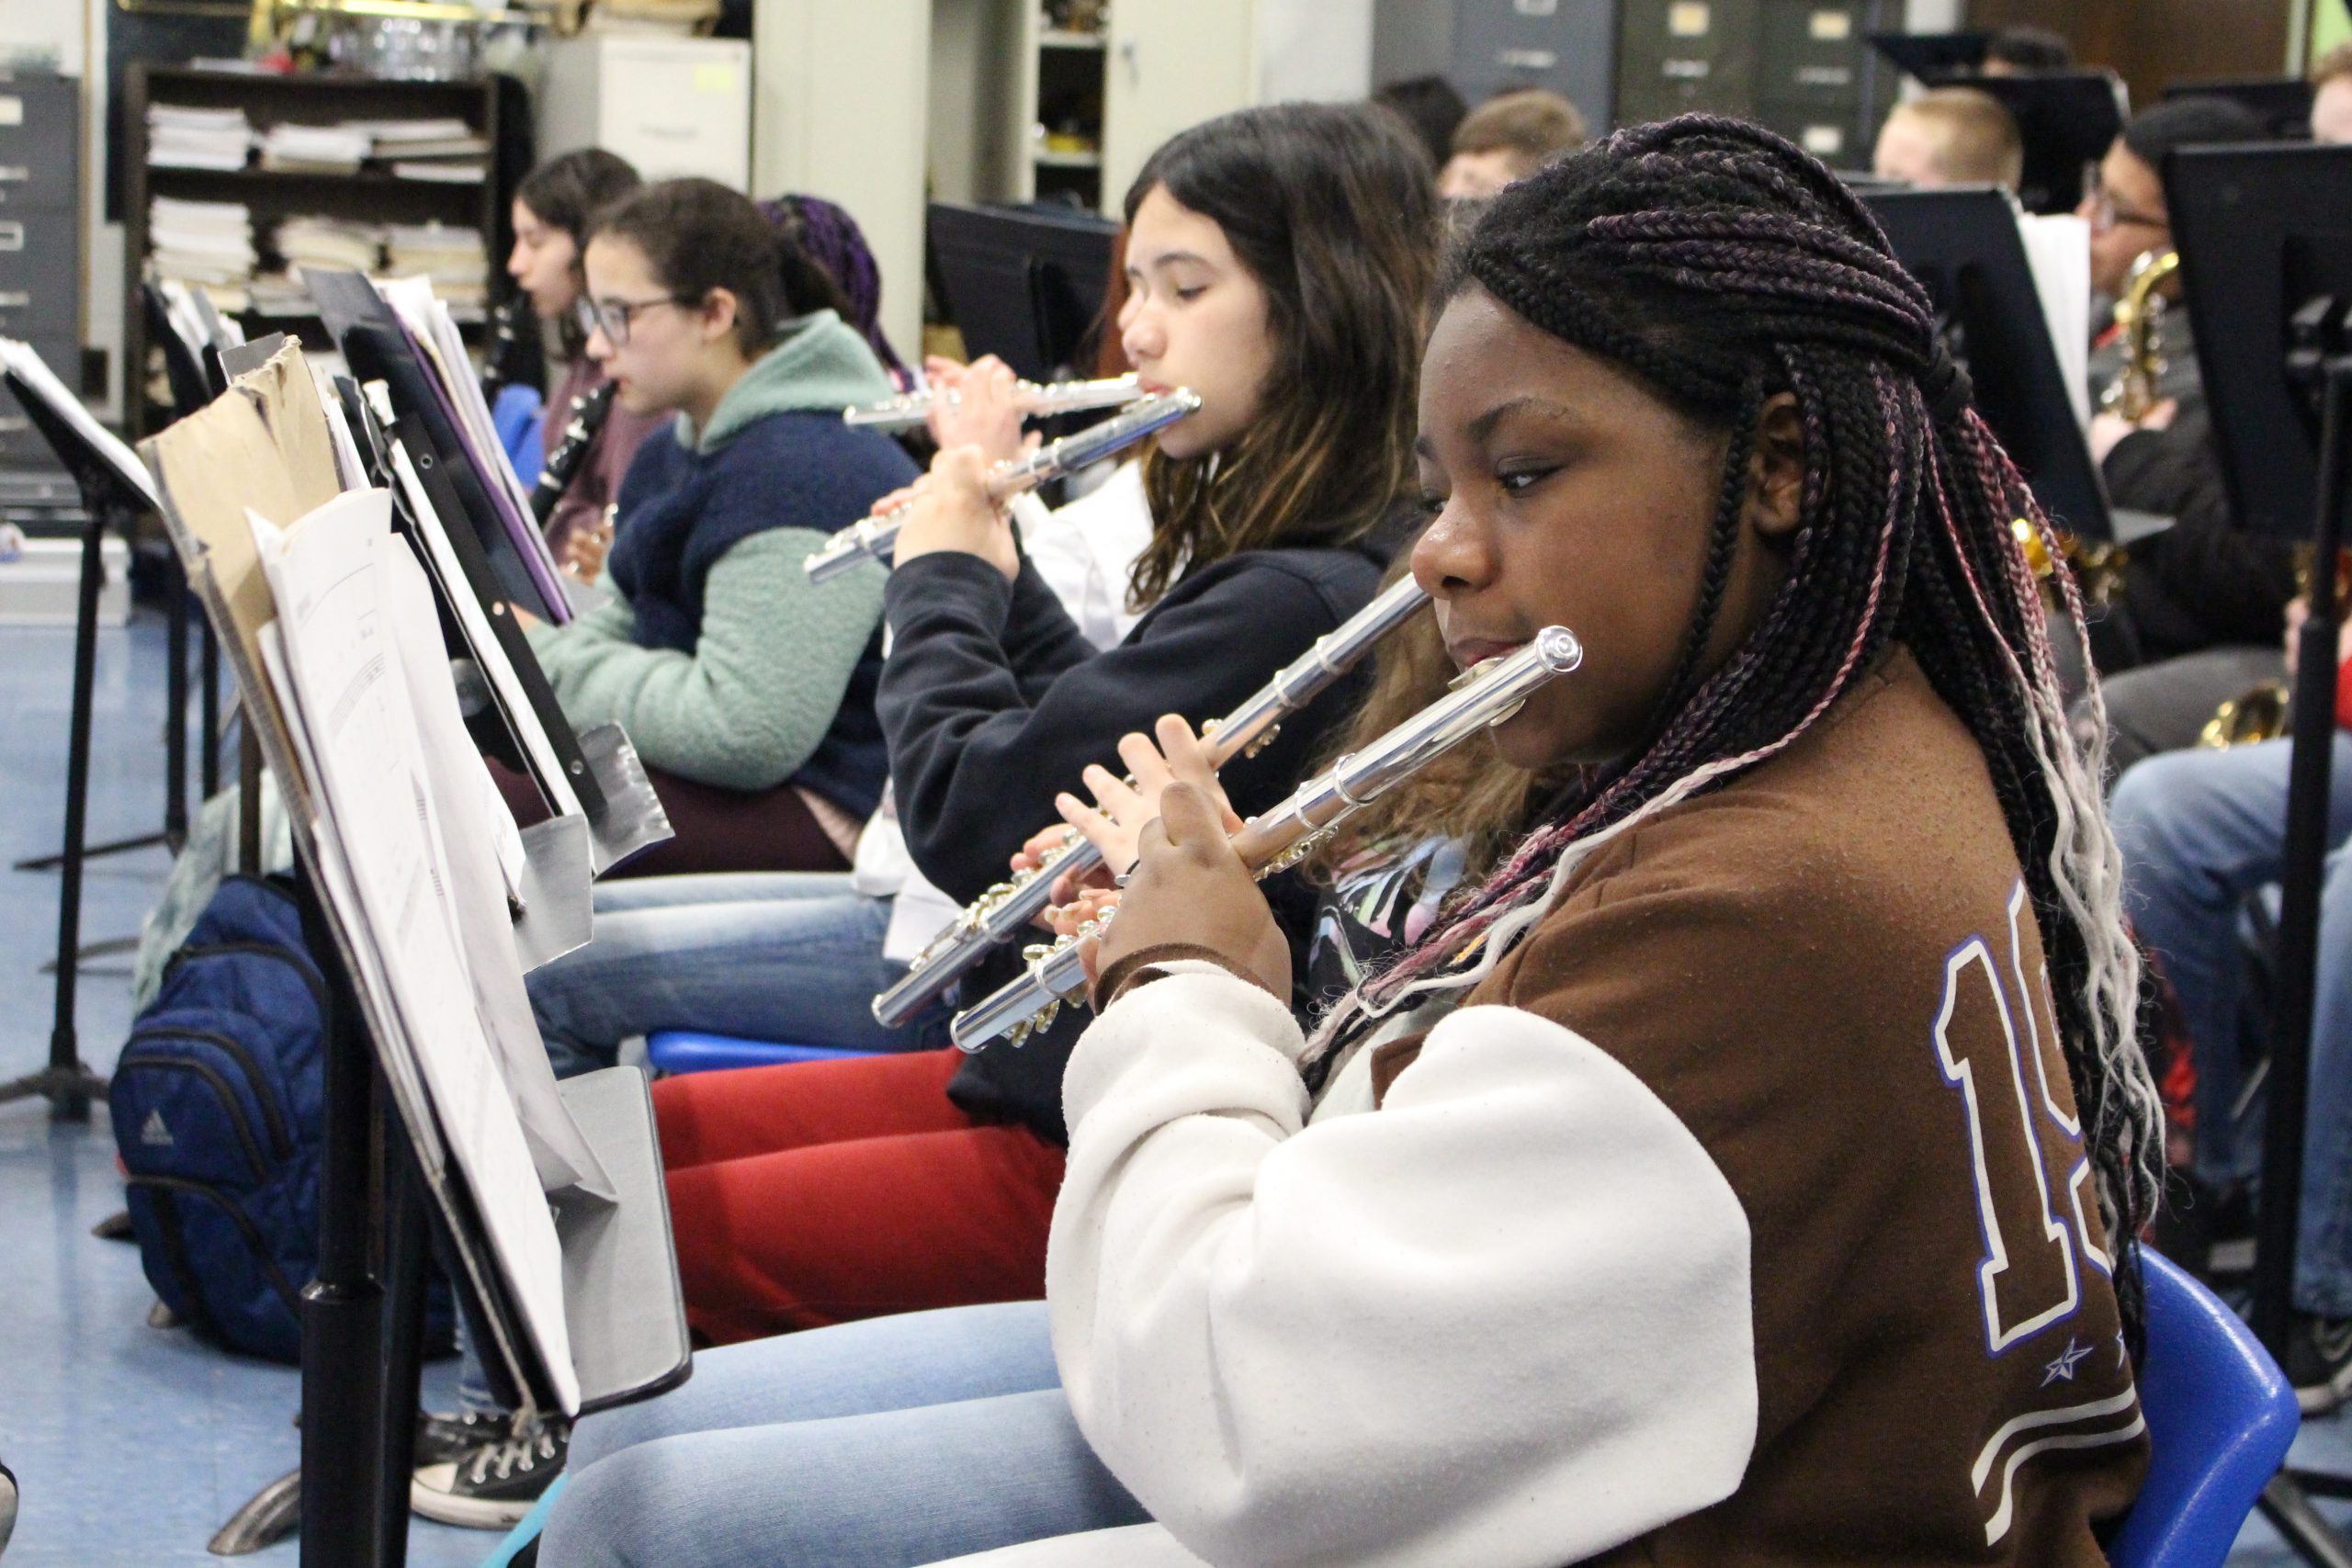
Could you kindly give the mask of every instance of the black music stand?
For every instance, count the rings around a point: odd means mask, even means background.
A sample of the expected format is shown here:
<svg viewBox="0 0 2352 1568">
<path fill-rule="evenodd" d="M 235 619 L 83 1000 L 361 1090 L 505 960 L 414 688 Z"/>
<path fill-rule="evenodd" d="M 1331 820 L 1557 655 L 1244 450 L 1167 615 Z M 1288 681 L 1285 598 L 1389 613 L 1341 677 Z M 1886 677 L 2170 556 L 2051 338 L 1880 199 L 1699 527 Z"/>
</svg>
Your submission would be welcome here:
<svg viewBox="0 0 2352 1568">
<path fill-rule="evenodd" d="M 2102 480 L 2089 453 L 2045 320 L 2009 196 L 1996 186 L 1973 186 L 1932 190 L 1871 190 L 1861 193 L 1904 266 L 1927 288 L 1940 321 L 1955 339 L 1954 355 L 1968 369 L 1977 407 L 2017 464 L 2052 520 L 2078 537 L 2113 539 L 2114 523 Z"/>
<path fill-rule="evenodd" d="M 2188 97 L 2219 97 L 2239 104 L 2261 120 L 2271 134 L 2283 141 L 2297 141 L 2310 140 L 2310 120 L 2315 95 L 2314 84 L 2304 78 L 2177 80 L 2165 86 L 2162 96 L 2165 102 Z"/>
<path fill-rule="evenodd" d="M 2042 213 L 2072 212 L 2084 197 L 2085 172 L 2103 159 L 2123 127 L 2128 112 L 2128 94 L 2120 78 L 2109 70 L 2003 77 L 1973 76 L 1961 84 L 1996 97 L 2018 122 L 2025 156 L 2018 197 L 2029 211 Z"/>
<path fill-rule="evenodd" d="M 2318 562 L 2334 563 L 2344 542 L 2347 495 L 2352 481 L 2352 147 L 2265 146 L 2190 148 L 2171 154 L 2163 174 L 2226 483 L 2240 526 L 2278 536 L 2309 536 Z M 2290 1325 L 2307 1117 L 2311 1043 L 2338 671 L 2335 656 L 2340 615 L 2335 593 L 2315 592 L 2298 642 L 2290 781 L 2252 1315 L 2256 1334 L 2282 1363 Z M 2302 1559 L 2326 1568 L 2352 1568 L 2352 1545 L 2316 1512 L 2310 1496 L 2352 1497 L 2352 1479 L 2289 1468 L 2271 1480 L 2259 1506 Z"/>
<path fill-rule="evenodd" d="M 1982 69 L 1994 36 L 1981 29 L 1931 34 L 1881 32 L 1868 35 L 1868 41 L 1878 52 L 1906 73 L 1931 86 L 1970 83 Z"/>
<path fill-rule="evenodd" d="M 92 1100 L 105 1098 L 107 1080 L 91 1072 L 79 1058 L 75 1016 L 84 869 L 91 850 L 85 843 L 98 602 L 103 584 L 103 538 L 110 527 L 130 538 L 139 516 L 154 511 L 152 481 L 103 449 L 57 401 L 62 390 L 37 385 L 10 366 L 1 378 L 81 491 L 85 515 L 78 591 L 69 740 L 63 848 L 54 862 L 61 874 L 50 1060 L 41 1071 L 0 1086 L 0 1103 L 40 1095 L 50 1101 L 52 1120 L 86 1122 Z M 96 853 L 128 846 L 99 846 Z"/>
<path fill-rule="evenodd" d="M 928 241 L 942 291 L 971 355 L 994 353 L 1023 378 L 1044 383 L 1068 375 L 1102 314 L 1117 225 L 1099 215 L 1054 207 L 967 206 L 933 201 L 928 210 Z"/>
<path fill-rule="evenodd" d="M 374 1021 L 394 1015 L 392 999 L 362 982 L 365 919 L 323 893 L 325 863 L 308 778 L 254 654 L 258 624 L 247 582 L 224 581 L 215 564 L 219 525 L 237 517 L 235 469 L 197 461 L 194 443 L 175 459 L 172 430 L 145 448 L 161 481 L 158 511 L 232 663 L 247 723 L 288 806 L 305 939 L 325 979 L 325 1102 L 319 1264 L 302 1294 L 301 1467 L 256 1496 L 215 1539 L 216 1551 L 251 1551 L 300 1522 L 302 1568 L 396 1568 L 406 1560 L 408 1495 L 419 1393 L 428 1215 L 437 1211 L 454 1247 L 458 1288 L 470 1291 L 492 1333 L 483 1359 L 541 1408 L 555 1408 L 554 1380 L 522 1327 L 524 1317 L 430 1099 L 400 1071 L 403 1046 Z M 565 1314 L 583 1414 L 653 1395 L 683 1382 L 692 1371 L 650 1100 L 638 1070 L 617 1067 L 568 1080 L 560 1092 L 615 1183 L 615 1199 L 549 1191 L 561 1259 Z M 571 817 L 529 830 L 526 908 L 588 898 L 584 824 Z M 246 462 L 274 460 L 266 446 L 243 448 Z M 282 401 L 261 420 L 293 417 Z"/>
</svg>

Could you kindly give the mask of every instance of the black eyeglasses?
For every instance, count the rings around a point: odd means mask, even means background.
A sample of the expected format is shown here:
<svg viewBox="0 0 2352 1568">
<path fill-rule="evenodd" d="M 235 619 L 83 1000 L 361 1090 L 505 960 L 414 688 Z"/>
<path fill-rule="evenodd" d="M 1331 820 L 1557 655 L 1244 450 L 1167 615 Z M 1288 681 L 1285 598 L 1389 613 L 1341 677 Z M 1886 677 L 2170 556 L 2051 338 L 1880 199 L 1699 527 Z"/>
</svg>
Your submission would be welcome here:
<svg viewBox="0 0 2352 1568">
<path fill-rule="evenodd" d="M 629 340 L 632 320 L 639 312 L 662 305 L 690 306 L 699 302 L 681 296 L 665 296 L 650 299 L 635 301 L 611 300 L 598 301 L 583 294 L 576 299 L 575 310 L 577 321 L 584 336 L 602 331 L 614 348 L 625 346 Z"/>
</svg>

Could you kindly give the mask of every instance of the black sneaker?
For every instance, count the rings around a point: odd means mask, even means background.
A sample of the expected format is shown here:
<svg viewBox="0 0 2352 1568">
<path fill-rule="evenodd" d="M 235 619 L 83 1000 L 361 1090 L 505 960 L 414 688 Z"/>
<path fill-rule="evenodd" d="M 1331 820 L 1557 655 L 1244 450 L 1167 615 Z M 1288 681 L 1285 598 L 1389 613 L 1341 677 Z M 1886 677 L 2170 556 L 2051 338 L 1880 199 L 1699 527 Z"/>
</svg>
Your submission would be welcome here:
<svg viewBox="0 0 2352 1568">
<path fill-rule="evenodd" d="M 427 1518 L 465 1528 L 504 1530 L 520 1522 L 561 1472 L 568 1449 L 569 1425 L 559 1420 L 528 1427 L 517 1435 L 486 1441 L 456 1460 L 418 1466 L 412 1479 L 411 1500 L 413 1511 Z"/>
<path fill-rule="evenodd" d="M 2299 1312 L 2294 1314 L 2288 1342 L 2284 1371 L 2296 1390 L 2299 1405 L 2305 1415 L 2323 1415 L 2335 1410 L 2352 1392 L 2352 1318 L 2324 1318 Z"/>
<path fill-rule="evenodd" d="M 420 1411 L 417 1419 L 413 1465 L 416 1469 L 458 1459 L 488 1443 L 498 1442 L 512 1435 L 513 1416 L 507 1413 L 458 1412 L 447 1414 Z"/>
</svg>

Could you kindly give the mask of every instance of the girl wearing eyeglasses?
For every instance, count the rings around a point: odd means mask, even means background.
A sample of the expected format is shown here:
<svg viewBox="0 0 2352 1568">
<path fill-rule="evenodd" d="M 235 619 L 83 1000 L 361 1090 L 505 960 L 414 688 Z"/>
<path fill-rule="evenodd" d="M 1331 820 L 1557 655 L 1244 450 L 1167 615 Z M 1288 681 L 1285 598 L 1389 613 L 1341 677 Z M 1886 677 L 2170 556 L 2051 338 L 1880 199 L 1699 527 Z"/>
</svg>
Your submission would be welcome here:
<svg viewBox="0 0 2352 1568">
<path fill-rule="evenodd" d="M 880 667 L 881 570 L 812 589 L 801 563 L 831 534 L 915 476 L 910 458 L 887 436 L 842 425 L 842 407 L 889 396 L 894 387 L 866 341 L 846 322 L 833 279 L 739 194 L 708 180 L 653 184 L 594 220 L 583 257 L 586 288 L 577 308 L 587 355 L 613 380 L 618 412 L 666 416 L 671 428 L 644 444 L 622 484 L 608 575 L 616 598 L 563 628 L 536 627 L 532 639 L 558 696 L 575 725 L 618 721 L 649 767 L 679 837 L 635 863 L 630 870 L 843 870 L 858 828 L 877 805 L 888 764 L 872 699 Z"/>
</svg>

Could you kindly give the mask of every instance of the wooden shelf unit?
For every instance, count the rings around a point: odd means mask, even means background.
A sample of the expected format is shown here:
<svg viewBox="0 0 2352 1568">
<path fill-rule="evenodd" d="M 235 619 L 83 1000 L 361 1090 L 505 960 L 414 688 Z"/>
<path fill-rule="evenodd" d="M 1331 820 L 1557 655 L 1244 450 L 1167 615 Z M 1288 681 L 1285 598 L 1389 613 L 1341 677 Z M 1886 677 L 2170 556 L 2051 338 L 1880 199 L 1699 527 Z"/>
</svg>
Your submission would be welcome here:
<svg viewBox="0 0 2352 1568">
<path fill-rule="evenodd" d="M 279 219 L 311 216 L 393 224 L 441 223 L 479 229 L 484 241 L 489 284 L 494 287 L 508 247 L 510 192 L 501 175 L 501 95 L 494 78 L 453 82 L 392 81 L 324 74 L 280 75 L 133 64 L 127 74 L 126 106 L 123 418 L 134 441 L 158 427 L 163 412 L 148 402 L 150 342 L 141 294 L 150 247 L 150 197 L 241 202 L 253 212 L 255 248 L 267 255 L 271 232 Z M 153 165 L 148 158 L 147 110 L 151 102 L 187 107 L 243 109 L 260 133 L 281 122 L 326 124 L 353 119 L 461 119 L 492 148 L 483 159 L 491 174 L 480 184 L 412 180 L 370 168 L 354 173 L 266 170 L 255 164 L 233 172 Z M 308 347 L 330 347 L 317 318 L 245 312 L 247 331 L 299 333 Z"/>
</svg>

